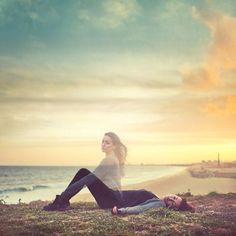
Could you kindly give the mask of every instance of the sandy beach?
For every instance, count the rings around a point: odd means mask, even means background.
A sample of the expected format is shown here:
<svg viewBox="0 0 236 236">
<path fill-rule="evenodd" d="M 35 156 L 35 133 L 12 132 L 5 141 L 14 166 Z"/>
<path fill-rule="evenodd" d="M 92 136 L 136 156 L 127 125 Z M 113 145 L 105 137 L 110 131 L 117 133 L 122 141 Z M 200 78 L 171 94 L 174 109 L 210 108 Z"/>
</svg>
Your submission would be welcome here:
<svg viewBox="0 0 236 236">
<path fill-rule="evenodd" d="M 193 178 L 190 174 L 186 169 L 177 174 L 159 178 L 157 179 L 144 182 L 137 184 L 126 186 L 123 187 L 123 190 L 134 189 L 145 189 L 151 191 L 157 195 L 157 196 L 161 197 L 167 194 L 172 193 L 176 194 L 190 191 L 194 195 L 203 195 L 213 191 L 220 193 L 236 192 L 236 179 L 230 178 L 218 178 L 214 177 L 210 178 Z M 83 201 L 95 201 L 91 194 L 78 194 L 71 200 L 72 202 Z"/>
</svg>

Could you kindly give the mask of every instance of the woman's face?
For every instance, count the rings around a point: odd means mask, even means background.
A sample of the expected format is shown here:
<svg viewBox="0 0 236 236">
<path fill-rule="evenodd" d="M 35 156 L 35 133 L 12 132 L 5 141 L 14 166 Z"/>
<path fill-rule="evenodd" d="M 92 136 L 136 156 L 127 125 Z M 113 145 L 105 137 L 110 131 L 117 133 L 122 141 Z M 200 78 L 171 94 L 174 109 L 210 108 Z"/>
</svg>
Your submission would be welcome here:
<svg viewBox="0 0 236 236">
<path fill-rule="evenodd" d="M 111 153 L 116 148 L 112 141 L 112 140 L 109 136 L 105 135 L 103 138 L 101 146 L 103 152 L 105 152 L 107 154 Z"/>
<path fill-rule="evenodd" d="M 178 209 L 182 201 L 182 198 L 176 195 L 172 194 L 171 195 L 167 195 L 164 197 L 164 201 L 167 207 L 174 208 Z"/>
</svg>

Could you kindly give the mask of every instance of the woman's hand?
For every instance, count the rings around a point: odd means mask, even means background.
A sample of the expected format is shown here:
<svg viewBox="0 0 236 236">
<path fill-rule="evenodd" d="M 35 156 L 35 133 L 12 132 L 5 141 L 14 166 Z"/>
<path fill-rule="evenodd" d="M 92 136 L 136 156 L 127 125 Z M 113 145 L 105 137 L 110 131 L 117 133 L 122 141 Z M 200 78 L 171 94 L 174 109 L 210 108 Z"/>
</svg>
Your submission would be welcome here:
<svg viewBox="0 0 236 236">
<path fill-rule="evenodd" d="M 118 210 L 117 206 L 114 206 L 111 211 L 111 212 L 113 215 L 117 215 L 118 214 Z"/>
</svg>

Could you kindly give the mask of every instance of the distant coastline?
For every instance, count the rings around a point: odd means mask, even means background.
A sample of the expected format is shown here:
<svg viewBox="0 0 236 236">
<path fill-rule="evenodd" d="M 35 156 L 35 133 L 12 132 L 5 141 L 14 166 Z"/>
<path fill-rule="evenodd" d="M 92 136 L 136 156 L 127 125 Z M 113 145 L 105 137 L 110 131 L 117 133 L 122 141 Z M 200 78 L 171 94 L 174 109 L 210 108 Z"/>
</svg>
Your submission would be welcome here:
<svg viewBox="0 0 236 236">
<path fill-rule="evenodd" d="M 142 163 L 144 162 L 138 163 L 126 163 L 126 166 L 168 166 L 181 166 L 185 167 L 203 165 L 209 167 L 217 167 L 218 163 L 218 160 L 202 160 L 201 162 L 185 163 L 166 163 L 162 164 L 158 163 Z M 18 167 L 79 167 L 84 166 L 79 164 L 75 165 L 22 165 L 12 164 L 14 165 L 6 164 L 0 164 L 0 168 L 2 166 L 16 167 L 20 166 Z M 220 167 L 224 168 L 225 167 L 236 167 L 236 160 L 232 160 L 234 161 L 228 161 L 220 162 Z M 94 167 L 97 165 L 93 164 L 95 165 L 85 165 L 90 167 Z"/>
</svg>

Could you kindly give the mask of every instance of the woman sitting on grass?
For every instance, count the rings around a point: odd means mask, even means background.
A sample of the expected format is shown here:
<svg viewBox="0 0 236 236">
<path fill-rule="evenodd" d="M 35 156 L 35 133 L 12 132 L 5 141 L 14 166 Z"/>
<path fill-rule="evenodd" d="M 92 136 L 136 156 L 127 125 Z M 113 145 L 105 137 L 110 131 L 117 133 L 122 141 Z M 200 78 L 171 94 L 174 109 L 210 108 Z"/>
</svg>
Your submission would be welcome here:
<svg viewBox="0 0 236 236">
<path fill-rule="evenodd" d="M 93 183 L 98 179 L 103 182 L 104 185 L 113 190 L 117 190 L 117 191 L 121 190 L 121 178 L 124 173 L 124 165 L 127 153 L 127 149 L 125 145 L 121 142 L 119 137 L 113 132 L 109 132 L 104 135 L 101 146 L 102 151 L 105 153 L 105 157 L 98 166 L 92 173 L 88 170 L 84 168 L 80 169 L 71 181 L 66 189 L 61 196 L 57 195 L 55 200 L 53 204 L 48 204 L 50 205 L 44 207 L 44 210 L 53 210 L 55 207 L 55 203 L 62 202 L 62 199 L 67 199 L 61 206 L 62 208 L 69 205 L 68 199 L 69 199 L 82 189 L 85 185 L 89 188 L 89 186 L 93 186 Z"/>
</svg>

